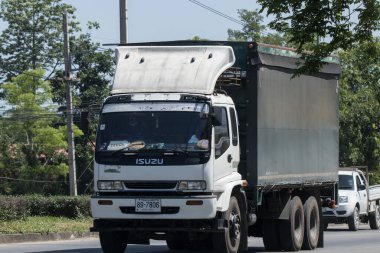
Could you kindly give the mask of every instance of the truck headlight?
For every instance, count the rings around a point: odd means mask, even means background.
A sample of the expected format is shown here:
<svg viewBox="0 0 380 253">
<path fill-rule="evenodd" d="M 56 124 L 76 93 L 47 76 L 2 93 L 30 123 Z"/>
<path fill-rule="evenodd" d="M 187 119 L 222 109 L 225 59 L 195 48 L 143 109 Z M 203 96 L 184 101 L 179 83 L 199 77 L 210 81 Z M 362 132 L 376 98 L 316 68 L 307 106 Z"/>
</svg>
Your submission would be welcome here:
<svg viewBox="0 0 380 253">
<path fill-rule="evenodd" d="M 178 186 L 178 190 L 205 190 L 206 188 L 206 182 L 204 181 L 180 181 L 179 185 Z"/>
<path fill-rule="evenodd" d="M 348 201 L 348 196 L 339 196 L 339 203 L 347 203 Z"/>
<path fill-rule="evenodd" d="M 120 181 L 98 181 L 97 183 L 99 191 L 100 190 L 123 190 L 122 182 Z"/>
</svg>

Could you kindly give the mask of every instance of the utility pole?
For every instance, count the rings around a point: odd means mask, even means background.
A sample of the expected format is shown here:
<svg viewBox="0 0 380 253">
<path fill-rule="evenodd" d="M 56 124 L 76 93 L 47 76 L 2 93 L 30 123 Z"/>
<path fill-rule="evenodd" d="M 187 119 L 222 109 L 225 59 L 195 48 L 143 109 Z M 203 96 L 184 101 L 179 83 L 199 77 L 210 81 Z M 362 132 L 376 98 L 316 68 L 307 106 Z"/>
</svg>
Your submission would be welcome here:
<svg viewBox="0 0 380 253">
<path fill-rule="evenodd" d="M 127 0 L 119 0 L 119 4 L 120 20 L 120 44 L 126 44 L 128 41 L 128 34 L 127 30 L 128 24 L 128 17 Z"/>
<path fill-rule="evenodd" d="M 72 102 L 71 83 L 72 79 L 71 78 L 71 59 L 69 46 L 68 25 L 68 21 L 67 14 L 63 14 L 63 24 L 64 46 L 64 52 L 65 72 L 64 76 L 66 95 L 66 101 L 67 125 L 68 147 L 69 172 L 70 186 L 70 196 L 77 196 L 76 168 L 75 157 L 75 146 L 74 142 L 73 121 L 73 109 Z"/>
</svg>

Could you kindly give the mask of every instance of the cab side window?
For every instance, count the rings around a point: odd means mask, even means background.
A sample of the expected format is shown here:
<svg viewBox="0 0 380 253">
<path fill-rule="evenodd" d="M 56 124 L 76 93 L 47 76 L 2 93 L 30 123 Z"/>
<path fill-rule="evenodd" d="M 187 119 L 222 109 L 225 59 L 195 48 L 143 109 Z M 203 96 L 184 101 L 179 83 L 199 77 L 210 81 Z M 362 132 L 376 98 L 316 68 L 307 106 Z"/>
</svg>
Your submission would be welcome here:
<svg viewBox="0 0 380 253">
<path fill-rule="evenodd" d="M 365 180 L 364 174 L 363 176 L 360 172 L 359 175 L 363 184 L 367 183 L 366 182 L 366 178 Z"/>
<path fill-rule="evenodd" d="M 356 181 L 357 191 L 360 191 L 361 189 L 362 182 L 361 181 L 359 177 L 360 176 L 356 176 Z"/>
<path fill-rule="evenodd" d="M 214 127 L 215 139 L 215 157 L 216 159 L 223 155 L 230 145 L 230 135 L 228 125 L 228 119 L 227 112 L 226 108 L 222 107 L 214 107 L 214 111 L 216 119 L 219 121 L 220 125 Z"/>
<path fill-rule="evenodd" d="M 237 146 L 238 144 L 238 133 L 237 122 L 236 113 L 235 111 L 232 107 L 229 109 L 231 122 L 232 132 L 232 142 L 233 146 Z"/>
</svg>

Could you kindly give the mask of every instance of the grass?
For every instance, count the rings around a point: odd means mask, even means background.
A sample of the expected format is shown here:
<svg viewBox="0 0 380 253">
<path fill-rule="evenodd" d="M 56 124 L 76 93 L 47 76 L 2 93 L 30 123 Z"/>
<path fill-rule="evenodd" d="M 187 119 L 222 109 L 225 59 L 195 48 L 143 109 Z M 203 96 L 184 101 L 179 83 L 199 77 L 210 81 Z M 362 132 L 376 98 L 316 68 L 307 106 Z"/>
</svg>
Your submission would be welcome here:
<svg viewBox="0 0 380 253">
<path fill-rule="evenodd" d="M 43 233 L 66 232 L 89 232 L 89 229 L 92 225 L 92 218 L 87 217 L 78 219 L 72 219 L 61 217 L 39 216 L 34 216 L 24 219 L 26 220 L 4 221 L 0 221 L 0 234 L 15 234 L 38 233 Z"/>
</svg>

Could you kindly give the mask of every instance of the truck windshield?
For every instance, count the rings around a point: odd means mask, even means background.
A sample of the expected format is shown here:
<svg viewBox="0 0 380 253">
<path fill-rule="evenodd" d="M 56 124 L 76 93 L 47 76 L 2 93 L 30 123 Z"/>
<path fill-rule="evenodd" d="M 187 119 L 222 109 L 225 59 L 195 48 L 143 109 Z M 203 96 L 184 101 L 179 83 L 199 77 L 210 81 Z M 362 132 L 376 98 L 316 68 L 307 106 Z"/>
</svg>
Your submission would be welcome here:
<svg viewBox="0 0 380 253">
<path fill-rule="evenodd" d="M 339 175 L 339 189 L 344 190 L 353 190 L 354 188 L 354 184 L 352 175 Z"/>
<path fill-rule="evenodd" d="M 123 151 L 128 152 L 148 150 L 164 150 L 194 152 L 204 152 L 209 151 L 210 147 L 209 141 L 210 133 L 207 114 L 201 112 L 187 111 L 165 111 L 161 112 L 151 111 L 131 111 L 127 112 L 117 112 L 103 113 L 100 122 L 98 130 L 96 150 L 101 152 L 108 151 Z"/>
</svg>

